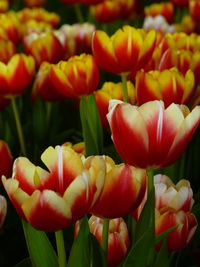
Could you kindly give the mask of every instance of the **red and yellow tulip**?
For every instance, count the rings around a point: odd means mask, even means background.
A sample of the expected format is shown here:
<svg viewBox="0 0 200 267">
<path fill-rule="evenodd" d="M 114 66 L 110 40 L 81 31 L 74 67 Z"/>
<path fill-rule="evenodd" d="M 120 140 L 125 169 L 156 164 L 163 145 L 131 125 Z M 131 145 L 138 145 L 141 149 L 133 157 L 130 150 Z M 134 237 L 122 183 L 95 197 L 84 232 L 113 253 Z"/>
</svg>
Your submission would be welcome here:
<svg viewBox="0 0 200 267">
<path fill-rule="evenodd" d="M 200 106 L 196 107 L 190 112 L 187 106 L 182 105 L 172 104 L 165 109 L 163 102 L 157 100 L 146 103 L 139 107 L 130 105 L 130 104 L 115 100 L 110 100 L 109 111 L 107 116 L 111 129 L 113 142 L 120 156 L 129 164 L 142 168 L 159 168 L 167 166 L 176 161 L 181 155 L 187 146 L 200 122 Z"/>
<path fill-rule="evenodd" d="M 168 250 L 171 252 L 176 252 L 181 250 L 185 248 L 188 244 L 192 238 L 194 234 L 197 227 L 197 220 L 195 216 L 191 213 L 182 211 L 182 210 L 177 212 L 177 211 L 169 209 L 170 210 L 164 211 L 160 211 L 156 210 L 155 221 L 155 227 L 156 235 L 158 235 L 164 232 L 173 227 L 177 226 L 177 228 L 170 233 L 167 237 L 167 242 Z M 157 244 L 157 249 L 159 249 L 161 244 Z"/>
<path fill-rule="evenodd" d="M 9 148 L 7 144 L 2 140 L 0 140 L 0 159 L 1 157 L 0 164 L 0 176 L 1 178 L 3 174 L 4 175 L 7 177 L 9 177 L 11 174 L 12 170 L 13 158 Z M 1 181 L 0 183 L 1 185 Z"/>
<path fill-rule="evenodd" d="M 116 218 L 128 215 L 130 213 L 138 207 L 143 199 L 146 191 L 147 179 L 147 175 L 145 169 L 139 169 L 129 165 L 125 164 L 115 165 L 114 161 L 110 158 L 106 157 L 107 166 L 106 170 L 106 174 L 103 188 L 101 193 L 99 197 L 94 204 L 90 210 L 90 213 L 99 217 L 110 218 Z"/>
<path fill-rule="evenodd" d="M 199 17 L 200 11 L 200 0 L 190 0 L 189 3 L 189 12 L 192 18 L 196 21 L 200 21 L 200 15 Z"/>
<path fill-rule="evenodd" d="M 172 3 L 168 2 L 164 2 L 160 3 L 156 3 L 149 5 L 151 6 L 146 6 L 144 12 L 145 10 L 145 16 L 149 16 L 154 17 L 160 15 L 164 17 L 170 24 L 173 20 L 174 16 L 174 8 Z"/>
<path fill-rule="evenodd" d="M 25 5 L 30 8 L 37 8 L 43 6 L 45 4 L 46 0 L 24 0 Z"/>
<path fill-rule="evenodd" d="M 63 96 L 72 98 L 76 98 L 80 96 L 87 95 L 93 92 L 97 88 L 99 81 L 99 71 L 97 66 L 95 60 L 92 55 L 81 54 L 80 56 L 76 56 L 72 57 L 67 61 L 62 61 L 53 67 L 52 74 L 53 83 Z"/>
<path fill-rule="evenodd" d="M 194 75 L 192 71 L 188 70 L 184 77 L 175 67 L 171 69 L 162 71 L 163 72 L 156 71 L 144 72 L 143 70 L 137 73 L 136 78 L 136 90 L 137 100 L 140 106 L 141 105 L 146 102 L 154 100 L 163 100 L 166 107 L 173 103 L 179 104 L 183 104 L 187 105 L 191 99 L 194 92 L 195 82 Z"/>
<path fill-rule="evenodd" d="M 118 266 L 125 256 L 129 247 L 130 242 L 129 237 L 128 230 L 126 224 L 123 219 L 124 218 L 117 218 L 109 221 L 108 243 L 108 265 L 109 267 L 113 267 Z M 95 216 L 91 216 L 88 222 L 89 223 L 90 231 L 96 238 L 100 244 L 102 243 L 103 221 L 103 219 Z M 80 225 L 79 221 L 78 221 L 75 226 L 75 236 L 76 236 L 79 230 L 79 225 Z"/>
<path fill-rule="evenodd" d="M 176 185 L 172 182 L 170 178 L 165 175 L 157 174 L 159 175 L 154 176 L 155 194 L 155 205 L 156 209 L 161 210 L 167 207 L 167 208 L 171 208 L 177 211 L 183 210 L 183 211 L 187 212 L 191 211 L 192 206 L 194 202 L 193 197 L 193 192 L 191 188 L 190 183 L 188 180 L 180 180 Z"/>
<path fill-rule="evenodd" d="M 109 127 L 106 115 L 108 112 L 109 101 L 112 99 L 124 100 L 123 99 L 123 90 L 122 83 L 105 82 L 100 90 L 95 91 L 94 94 L 96 101 L 98 109 L 102 124 L 105 127 Z M 129 81 L 128 80 L 127 84 L 129 100 L 129 103 L 134 104 L 135 104 L 136 100 L 135 95 L 135 89 L 133 84 Z"/>
<path fill-rule="evenodd" d="M 43 62 L 40 66 L 39 70 L 36 76 L 33 87 L 32 94 L 31 94 L 33 101 L 38 94 L 43 100 L 52 102 L 61 101 L 65 99 L 61 93 L 57 90 L 53 83 L 52 78 L 53 65 L 47 62 Z"/>
<path fill-rule="evenodd" d="M 4 63 L 7 63 L 16 52 L 17 51 L 15 45 L 9 40 L 0 40 L 0 61 Z"/>
<path fill-rule="evenodd" d="M 92 156 L 85 160 L 84 156 L 65 146 L 58 146 L 54 148 L 50 147 L 45 150 L 41 157 L 42 161 L 47 166 L 48 171 L 32 164 L 27 158 L 20 157 L 15 160 L 13 170 L 12 178 L 7 179 L 3 176 L 2 181 L 4 186 L 12 203 L 20 216 L 38 230 L 49 231 L 56 231 L 68 226 L 86 214 L 101 192 L 104 181 L 106 167 L 105 160 L 100 156 Z"/>
<path fill-rule="evenodd" d="M 105 70 L 112 73 L 118 74 L 134 72 L 139 68 L 146 64 L 151 57 L 153 52 L 156 39 L 155 31 L 150 31 L 148 34 L 144 31 L 136 29 L 130 26 L 125 26 L 116 32 L 110 37 L 104 32 L 98 30 L 94 33 L 92 45 L 93 49 L 93 53 L 98 65 Z"/>
<path fill-rule="evenodd" d="M 7 0 L 1 0 L 0 3 L 0 13 L 4 13 L 8 10 L 9 6 L 9 1 Z"/>
<path fill-rule="evenodd" d="M 28 88 L 28 87 L 32 81 L 35 71 L 35 63 L 33 58 L 24 54 L 15 54 L 9 61 L 7 64 L 0 62 L 0 94 L 3 95 L 11 96 L 20 95 L 24 93 Z"/>
<path fill-rule="evenodd" d="M 32 33 L 24 37 L 23 42 L 24 47 L 27 54 L 29 54 L 33 56 L 36 62 L 37 67 L 39 67 L 42 62 L 46 61 L 50 63 L 58 63 L 62 58 L 64 54 L 64 52 L 62 46 L 60 42 L 53 32 L 46 32 L 44 33 L 39 34 L 35 33 Z"/>
<path fill-rule="evenodd" d="M 7 202 L 5 197 L 0 195 L 0 230 L 2 227 L 6 216 L 7 210 Z"/>
</svg>

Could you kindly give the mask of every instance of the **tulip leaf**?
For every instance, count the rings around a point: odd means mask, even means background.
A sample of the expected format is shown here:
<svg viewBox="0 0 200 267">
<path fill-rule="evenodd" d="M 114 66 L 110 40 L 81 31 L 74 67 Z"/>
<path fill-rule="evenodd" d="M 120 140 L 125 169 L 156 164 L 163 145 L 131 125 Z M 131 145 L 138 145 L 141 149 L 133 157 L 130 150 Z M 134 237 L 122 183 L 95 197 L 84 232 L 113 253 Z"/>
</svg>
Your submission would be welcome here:
<svg viewBox="0 0 200 267">
<path fill-rule="evenodd" d="M 155 267 L 160 267 L 160 266 L 164 267 L 168 267 L 170 265 L 170 261 L 168 249 L 167 244 L 167 238 L 165 237 L 163 241 L 162 245 L 158 253 L 157 254 L 156 260 L 154 265 L 152 266 Z"/>
<path fill-rule="evenodd" d="M 175 226 L 170 228 L 164 232 L 160 234 L 157 236 L 156 237 L 155 243 L 157 244 L 158 243 L 164 239 L 165 238 L 179 226 L 177 225 Z"/>
<path fill-rule="evenodd" d="M 92 234 L 90 234 L 91 246 L 91 263 L 90 267 L 102 267 L 103 265 L 103 252 L 101 247 L 95 236 Z"/>
<path fill-rule="evenodd" d="M 92 95 L 82 97 L 80 103 L 80 114 L 82 126 L 83 134 L 86 150 L 86 152 L 87 156 L 92 155 L 102 154 L 103 135 L 101 123 L 96 103 L 93 93 Z"/>
<path fill-rule="evenodd" d="M 67 267 L 86 267 L 90 266 L 90 240 L 89 235 L 90 237 L 90 231 L 87 218 L 86 217 L 82 219 L 80 223 L 80 228 L 78 233 L 73 243 L 69 257 L 69 259 Z"/>
<path fill-rule="evenodd" d="M 22 261 L 15 265 L 15 267 L 32 267 L 31 260 L 30 258 L 26 258 L 22 260 Z"/>
<path fill-rule="evenodd" d="M 58 267 L 58 261 L 57 256 L 45 232 L 35 230 L 30 224 L 24 221 L 23 222 L 23 227 L 27 245 L 30 257 L 32 264 L 33 267 L 50 267 L 48 266 L 54 267 Z"/>
<path fill-rule="evenodd" d="M 151 266 L 154 260 L 155 250 L 155 215 L 154 200 L 155 196 L 154 187 L 149 194 L 139 220 L 137 224 L 136 223 L 135 237 L 133 237 L 133 245 L 129 253 L 122 266 L 125 267 L 133 266 L 142 267 Z M 144 251 L 146 252 L 144 255 Z"/>
</svg>

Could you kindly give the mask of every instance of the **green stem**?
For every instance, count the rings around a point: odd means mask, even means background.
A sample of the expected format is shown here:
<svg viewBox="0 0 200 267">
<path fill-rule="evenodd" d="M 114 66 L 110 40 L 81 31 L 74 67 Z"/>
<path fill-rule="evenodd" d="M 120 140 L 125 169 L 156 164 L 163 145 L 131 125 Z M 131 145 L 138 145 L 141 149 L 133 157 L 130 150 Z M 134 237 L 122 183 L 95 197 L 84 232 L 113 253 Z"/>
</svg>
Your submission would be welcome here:
<svg viewBox="0 0 200 267">
<path fill-rule="evenodd" d="M 56 241 L 57 249 L 58 257 L 59 267 L 65 267 L 66 265 L 66 256 L 64 243 L 63 234 L 62 230 L 55 232 Z"/>
<path fill-rule="evenodd" d="M 46 102 L 46 115 L 47 125 L 49 125 L 51 115 L 52 107 L 52 103 L 50 102 Z"/>
<path fill-rule="evenodd" d="M 127 74 L 126 73 L 122 73 L 121 76 L 122 83 L 123 89 L 123 98 L 124 102 L 128 102 L 128 96 L 127 81 Z"/>
<path fill-rule="evenodd" d="M 109 228 L 109 224 L 110 220 L 106 218 L 104 218 L 103 228 L 102 239 L 102 243 L 101 245 L 104 252 L 104 267 L 107 267 L 108 265 L 108 259 L 107 261 L 108 255 L 108 242 Z"/>
<path fill-rule="evenodd" d="M 75 4 L 75 11 L 77 19 L 79 23 L 84 23 L 84 19 L 83 15 L 81 11 L 80 4 Z"/>
<path fill-rule="evenodd" d="M 18 110 L 15 100 L 15 98 L 13 97 L 11 97 L 11 103 L 15 119 L 18 135 L 19 140 L 22 154 L 25 156 L 26 156 L 26 151 L 24 137 L 21 123 Z"/>
<path fill-rule="evenodd" d="M 152 169 L 148 170 L 147 169 L 148 183 L 148 193 L 149 195 L 152 190 L 154 186 L 154 173 Z"/>
</svg>

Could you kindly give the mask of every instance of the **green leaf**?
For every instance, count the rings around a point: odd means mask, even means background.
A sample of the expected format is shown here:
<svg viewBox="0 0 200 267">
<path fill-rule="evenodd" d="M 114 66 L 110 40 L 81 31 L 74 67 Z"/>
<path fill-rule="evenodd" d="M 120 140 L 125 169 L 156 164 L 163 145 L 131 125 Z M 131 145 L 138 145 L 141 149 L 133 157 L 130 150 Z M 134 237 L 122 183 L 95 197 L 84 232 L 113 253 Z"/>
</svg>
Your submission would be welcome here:
<svg viewBox="0 0 200 267">
<path fill-rule="evenodd" d="M 155 263 L 153 267 L 160 267 L 160 266 L 164 267 L 168 267 L 170 265 L 170 261 L 169 256 L 167 244 L 167 239 L 165 236 L 165 239 L 164 239 L 161 247 L 157 255 Z"/>
<path fill-rule="evenodd" d="M 54 267 L 58 267 L 58 261 L 57 256 L 45 232 L 35 230 L 30 224 L 24 221 L 22 221 L 23 223 L 23 227 L 27 245 L 30 257 L 32 264 L 33 267 L 50 267 L 48 266 Z"/>
<path fill-rule="evenodd" d="M 14 266 L 17 267 L 32 267 L 31 260 L 30 258 L 26 258 L 24 259 L 16 265 Z"/>
<path fill-rule="evenodd" d="M 80 103 L 80 114 L 82 126 L 83 134 L 86 150 L 86 152 L 87 156 L 92 155 L 98 154 L 102 154 L 103 140 L 103 135 L 101 123 L 96 103 L 93 93 L 92 95 L 82 97 Z"/>
<path fill-rule="evenodd" d="M 177 225 L 175 226 L 170 228 L 164 232 L 160 234 L 157 236 L 156 237 L 155 243 L 158 243 L 165 238 L 179 226 Z"/>
<path fill-rule="evenodd" d="M 81 220 L 80 227 L 78 234 L 73 243 L 69 257 L 69 259 L 67 267 L 86 267 L 90 266 L 90 240 L 89 235 L 90 237 L 90 231 L 87 218 L 86 217 Z"/>
<path fill-rule="evenodd" d="M 155 217 L 154 200 L 155 196 L 154 188 L 153 188 L 148 196 L 147 202 L 146 202 L 137 225 L 136 223 L 135 237 L 133 237 L 133 246 L 130 251 L 122 266 L 125 267 L 133 266 L 142 267 L 151 266 L 154 260 L 155 250 Z"/>
<path fill-rule="evenodd" d="M 95 236 L 92 234 L 90 234 L 91 248 L 91 263 L 90 267 L 102 267 L 103 265 L 103 252 L 101 247 Z"/>
</svg>

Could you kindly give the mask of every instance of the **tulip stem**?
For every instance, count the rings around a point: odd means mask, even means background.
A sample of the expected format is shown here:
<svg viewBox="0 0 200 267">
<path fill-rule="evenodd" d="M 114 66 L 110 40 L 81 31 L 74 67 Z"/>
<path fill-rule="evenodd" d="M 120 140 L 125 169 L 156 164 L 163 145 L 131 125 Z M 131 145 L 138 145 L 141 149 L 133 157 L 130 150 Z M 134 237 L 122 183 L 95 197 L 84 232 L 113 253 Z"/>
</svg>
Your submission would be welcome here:
<svg viewBox="0 0 200 267">
<path fill-rule="evenodd" d="M 15 97 L 12 96 L 11 99 L 11 103 L 15 119 L 17 130 L 19 140 L 22 154 L 25 156 L 26 156 L 26 151 L 24 137 L 21 123 L 19 114 L 17 106 L 15 101 Z"/>
<path fill-rule="evenodd" d="M 66 257 L 65 248 L 63 234 L 62 230 L 55 232 L 56 241 L 57 249 L 58 257 L 59 267 L 66 267 Z"/>
<path fill-rule="evenodd" d="M 154 186 L 154 174 L 153 170 L 147 170 L 148 180 L 148 194 L 151 192 Z"/>
<path fill-rule="evenodd" d="M 102 241 L 101 245 L 104 253 L 104 267 L 107 267 L 108 265 L 108 242 L 109 228 L 109 224 L 110 220 L 106 218 L 104 218 L 103 226 Z"/>
<path fill-rule="evenodd" d="M 81 11 L 80 4 L 75 4 L 75 11 L 77 19 L 79 23 L 84 23 L 84 19 L 83 15 Z"/>
<path fill-rule="evenodd" d="M 122 73 L 121 76 L 122 83 L 123 89 L 123 98 L 124 102 L 127 102 L 128 104 L 128 96 L 127 81 L 127 74 L 126 73 Z"/>
</svg>

